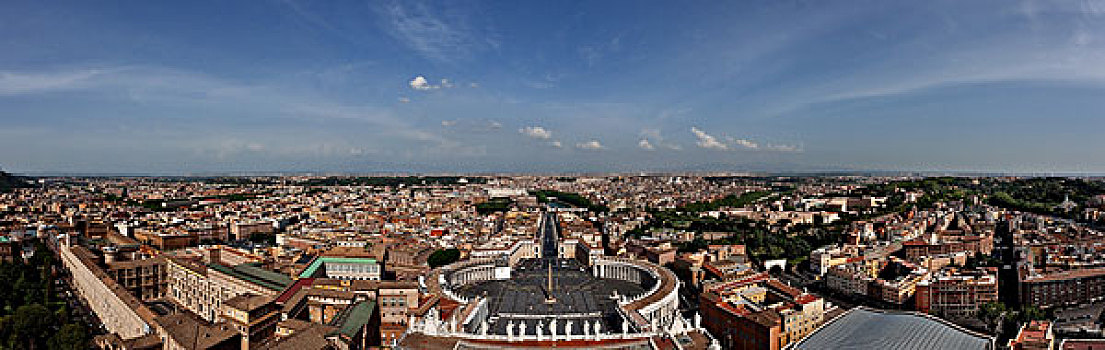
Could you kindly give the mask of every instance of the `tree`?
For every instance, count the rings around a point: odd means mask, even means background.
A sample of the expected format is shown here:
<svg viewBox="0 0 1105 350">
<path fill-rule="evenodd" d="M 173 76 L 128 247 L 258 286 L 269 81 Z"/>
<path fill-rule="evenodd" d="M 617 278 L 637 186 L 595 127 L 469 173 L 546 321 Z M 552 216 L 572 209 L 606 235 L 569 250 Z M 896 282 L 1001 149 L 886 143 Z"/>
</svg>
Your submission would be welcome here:
<svg viewBox="0 0 1105 350">
<path fill-rule="evenodd" d="M 695 237 L 692 241 L 681 244 L 678 248 L 678 252 L 694 252 L 708 248 L 708 243 L 701 237 Z"/>
<path fill-rule="evenodd" d="M 12 349 L 16 348 L 15 343 L 16 339 L 12 332 L 14 316 L 0 316 L 0 349 Z"/>
<path fill-rule="evenodd" d="M 427 261 L 431 268 L 435 268 L 453 263 L 459 260 L 460 256 L 460 251 L 455 248 L 449 248 L 451 249 L 438 250 L 432 253 L 429 257 Z"/>
<path fill-rule="evenodd" d="M 1025 306 L 1019 314 L 1019 320 L 1025 322 L 1036 320 L 1046 320 L 1047 316 L 1045 312 L 1037 307 L 1033 306 Z"/>
<path fill-rule="evenodd" d="M 494 212 L 505 212 L 510 210 L 510 208 L 513 204 L 513 200 L 506 198 L 493 198 L 493 199 L 480 203 L 476 204 L 475 207 L 478 213 L 484 215 Z"/>
<path fill-rule="evenodd" d="M 1002 302 L 995 302 L 991 303 L 986 303 L 979 306 L 978 319 L 984 323 L 993 330 L 997 326 L 997 322 L 1001 317 L 1001 316 L 1007 312 L 1007 308 Z"/>
<path fill-rule="evenodd" d="M 51 327 L 53 320 L 51 312 L 45 307 L 40 304 L 33 304 L 21 306 L 16 310 L 12 324 L 12 332 L 17 339 L 16 343 L 26 347 L 28 349 L 36 349 L 41 348 L 42 342 Z"/>
<path fill-rule="evenodd" d="M 70 319 L 70 315 L 69 311 L 68 306 L 63 304 L 54 312 L 54 319 L 60 322 L 65 322 Z"/>
<path fill-rule="evenodd" d="M 70 323 L 65 325 L 55 334 L 48 339 L 47 344 L 49 349 L 54 350 L 73 350 L 88 349 L 90 345 L 88 336 L 89 332 L 79 325 Z"/>
</svg>

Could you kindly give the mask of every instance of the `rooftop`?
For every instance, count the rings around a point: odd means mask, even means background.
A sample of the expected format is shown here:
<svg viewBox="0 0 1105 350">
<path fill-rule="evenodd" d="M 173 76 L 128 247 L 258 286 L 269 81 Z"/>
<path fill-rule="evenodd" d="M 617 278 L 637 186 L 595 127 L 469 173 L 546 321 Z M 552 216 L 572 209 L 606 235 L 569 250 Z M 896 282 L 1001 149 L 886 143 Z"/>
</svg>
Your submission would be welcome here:
<svg viewBox="0 0 1105 350">
<path fill-rule="evenodd" d="M 375 258 L 361 258 L 339 257 L 318 257 L 312 261 L 312 262 L 299 276 L 299 278 L 317 277 L 315 275 L 323 264 L 328 263 L 346 263 L 369 264 L 374 264 L 377 262 Z"/>
<path fill-rule="evenodd" d="M 210 348 L 228 341 L 233 341 L 232 339 L 240 335 L 235 329 L 224 324 L 220 325 L 211 325 L 188 312 L 171 315 L 157 318 L 156 321 L 175 342 L 187 348 L 202 349 Z"/>
<path fill-rule="evenodd" d="M 314 350 L 331 349 L 330 345 L 326 338 L 327 334 L 333 328 L 316 324 L 306 323 L 309 325 L 303 329 L 297 331 L 285 338 L 277 340 L 273 343 L 269 344 L 264 344 L 264 348 L 276 350 Z"/>
<path fill-rule="evenodd" d="M 829 322 L 804 339 L 792 345 L 790 349 L 812 350 L 823 349 L 889 349 L 912 350 L 937 349 L 977 349 L 984 350 L 993 349 L 993 338 L 961 328 L 939 318 L 919 313 L 887 311 L 862 307 L 858 307 Z"/>
<path fill-rule="evenodd" d="M 247 311 L 254 310 L 272 301 L 271 297 L 262 296 L 253 294 L 247 294 L 249 293 L 239 295 L 225 301 L 224 305 L 238 309 Z"/>
<path fill-rule="evenodd" d="M 350 339 L 354 337 L 371 319 L 376 306 L 375 302 L 369 301 L 362 301 L 346 309 L 335 321 L 333 325 L 339 327 L 338 333 Z"/>
<path fill-rule="evenodd" d="M 282 291 L 292 284 L 292 279 L 288 276 L 261 268 L 249 263 L 237 265 L 232 267 L 224 265 L 212 263 L 205 266 L 215 270 L 250 282 L 272 290 Z"/>
</svg>

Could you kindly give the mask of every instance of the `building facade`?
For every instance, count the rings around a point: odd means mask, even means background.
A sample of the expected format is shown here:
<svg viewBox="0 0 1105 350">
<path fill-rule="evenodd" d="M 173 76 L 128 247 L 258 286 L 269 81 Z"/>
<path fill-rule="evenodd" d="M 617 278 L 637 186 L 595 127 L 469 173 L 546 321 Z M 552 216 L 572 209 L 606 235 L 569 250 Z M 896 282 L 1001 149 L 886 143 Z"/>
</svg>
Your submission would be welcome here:
<svg viewBox="0 0 1105 350">
<path fill-rule="evenodd" d="M 143 301 L 155 300 L 164 297 L 168 282 L 165 259 L 160 257 L 146 259 L 108 263 L 106 272 L 133 295 Z"/>
<path fill-rule="evenodd" d="M 211 322 L 215 321 L 221 312 L 223 302 L 239 295 L 248 293 L 264 296 L 275 296 L 292 283 L 291 279 L 272 272 L 265 273 L 256 268 L 252 268 L 247 264 L 231 267 L 213 263 L 207 264 L 197 261 L 170 257 L 167 262 L 168 278 L 168 298 L 178 304 L 198 315 L 205 320 Z"/>
<path fill-rule="evenodd" d="M 998 286 L 996 274 L 986 271 L 975 270 L 971 271 L 943 271 L 929 279 L 918 284 L 916 288 L 916 310 L 954 320 L 972 319 L 976 317 L 980 305 L 998 301 Z"/>
<path fill-rule="evenodd" d="M 823 323 L 825 315 L 825 304 L 823 299 L 788 286 L 772 278 L 765 272 L 749 276 L 743 279 L 709 285 L 700 296 L 700 307 L 705 327 L 720 343 L 725 349 L 754 349 L 777 350 L 806 336 Z"/>
<path fill-rule="evenodd" d="M 1043 275 L 1029 276 L 1023 278 L 1020 284 L 1020 296 L 1022 305 L 1029 305 L 1044 308 L 1067 305 L 1090 303 L 1105 299 L 1105 267 L 1096 269 L 1075 270 Z"/>
</svg>

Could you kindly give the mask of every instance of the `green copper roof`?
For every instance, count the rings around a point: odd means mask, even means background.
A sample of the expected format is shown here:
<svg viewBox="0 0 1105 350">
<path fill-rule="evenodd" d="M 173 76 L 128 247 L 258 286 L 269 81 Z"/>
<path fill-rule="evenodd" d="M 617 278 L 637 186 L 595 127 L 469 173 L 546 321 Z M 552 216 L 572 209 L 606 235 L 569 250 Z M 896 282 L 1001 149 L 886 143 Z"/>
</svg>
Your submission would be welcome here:
<svg viewBox="0 0 1105 350">
<path fill-rule="evenodd" d="M 375 310 L 376 304 L 372 301 L 362 301 L 352 306 L 344 312 L 342 316 L 336 319 L 333 325 L 340 328 L 337 332 L 348 338 L 352 338 L 370 321 Z"/>
<path fill-rule="evenodd" d="M 287 276 L 260 268 L 256 266 L 247 263 L 238 265 L 231 267 L 219 264 L 208 264 L 207 266 L 218 271 L 272 290 L 283 290 L 292 284 L 292 279 Z"/>
<path fill-rule="evenodd" d="M 376 260 L 372 258 L 355 258 L 333 257 L 318 257 L 299 275 L 299 278 L 305 278 L 314 277 L 319 268 L 324 264 L 329 262 L 336 263 L 349 263 L 372 264 L 376 264 Z"/>
</svg>

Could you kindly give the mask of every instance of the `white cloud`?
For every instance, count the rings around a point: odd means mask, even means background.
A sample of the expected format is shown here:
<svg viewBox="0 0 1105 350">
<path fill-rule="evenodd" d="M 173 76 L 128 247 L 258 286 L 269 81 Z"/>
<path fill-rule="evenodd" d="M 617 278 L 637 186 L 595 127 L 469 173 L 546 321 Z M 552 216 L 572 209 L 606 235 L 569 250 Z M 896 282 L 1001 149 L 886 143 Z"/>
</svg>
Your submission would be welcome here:
<svg viewBox="0 0 1105 350">
<path fill-rule="evenodd" d="M 7 72 L 0 72 L 0 95 L 12 95 L 53 91 L 75 89 L 83 87 L 97 76 L 107 72 L 101 69 L 86 69 L 77 71 L 46 73 L 32 73 L 28 74 Z"/>
<path fill-rule="evenodd" d="M 726 139 L 731 143 L 732 143 L 738 146 L 750 149 L 759 149 L 759 143 L 750 140 L 744 139 L 740 139 L 729 137 Z"/>
<path fill-rule="evenodd" d="M 682 150 L 682 147 L 676 144 L 667 142 L 662 136 L 659 129 L 650 129 L 646 128 L 641 130 L 640 134 L 642 141 L 646 141 L 654 148 L 665 148 L 673 150 Z"/>
<path fill-rule="evenodd" d="M 798 145 L 776 144 L 765 144 L 749 139 L 736 138 L 728 136 L 724 137 L 725 142 L 719 141 L 718 138 L 708 134 L 704 131 L 693 126 L 690 130 L 694 133 L 698 140 L 696 144 L 701 148 L 723 150 L 740 149 L 762 151 L 791 152 L 803 152 L 802 147 Z"/>
<path fill-rule="evenodd" d="M 576 147 L 580 149 L 592 150 L 596 150 L 603 149 L 604 147 L 599 141 L 595 140 L 591 140 L 591 141 L 579 143 L 576 144 Z"/>
<path fill-rule="evenodd" d="M 456 86 L 454 82 L 446 78 L 440 79 L 440 83 L 437 85 L 431 84 L 428 79 L 421 75 L 419 75 L 412 79 L 409 83 L 409 85 L 412 89 L 422 91 L 427 91 L 441 89 L 445 89 L 452 88 Z"/>
<path fill-rule="evenodd" d="M 562 141 L 555 141 L 551 142 L 551 145 L 556 148 L 562 148 L 563 146 L 561 142 Z"/>
<path fill-rule="evenodd" d="M 698 140 L 696 143 L 699 147 L 709 149 L 726 150 L 730 148 L 725 144 L 719 141 L 714 137 L 701 130 L 696 127 L 692 127 L 691 130 Z"/>
<path fill-rule="evenodd" d="M 474 82 L 470 83 L 469 82 L 469 87 L 472 88 L 478 88 L 481 86 L 478 83 Z"/>
<path fill-rule="evenodd" d="M 638 144 L 638 147 L 642 149 L 649 150 L 654 150 L 655 148 L 649 141 L 648 139 L 641 139 Z"/>
<path fill-rule="evenodd" d="M 772 151 L 785 152 L 789 152 L 800 153 L 804 151 L 803 147 L 800 145 L 771 144 L 767 144 L 764 149 Z"/>
<path fill-rule="evenodd" d="M 450 129 L 451 132 L 462 134 L 469 134 L 471 135 L 485 133 L 496 132 L 502 129 L 503 125 L 495 120 L 485 119 L 467 119 L 462 118 L 458 119 L 441 120 L 440 124 L 444 128 Z"/>
<path fill-rule="evenodd" d="M 426 78 L 420 75 L 412 79 L 409 83 L 410 87 L 416 90 L 425 91 L 432 90 L 440 88 L 440 86 L 430 84 Z"/>
<path fill-rule="evenodd" d="M 552 133 L 544 128 L 539 126 L 531 126 L 519 129 L 520 133 L 529 137 L 539 139 L 547 139 L 551 138 Z"/>
<path fill-rule="evenodd" d="M 406 97 L 399 97 L 398 100 L 398 102 L 403 103 L 407 103 L 411 102 L 410 98 Z"/>
</svg>

